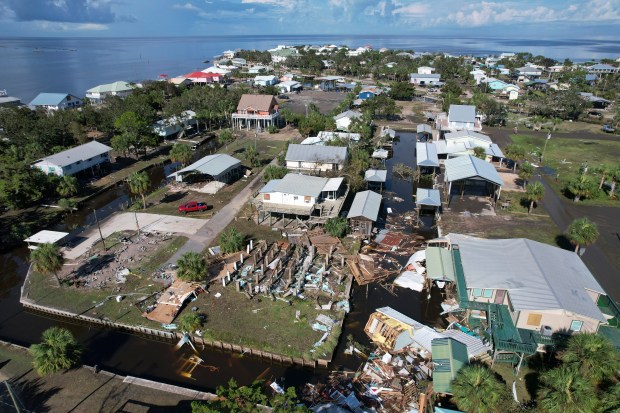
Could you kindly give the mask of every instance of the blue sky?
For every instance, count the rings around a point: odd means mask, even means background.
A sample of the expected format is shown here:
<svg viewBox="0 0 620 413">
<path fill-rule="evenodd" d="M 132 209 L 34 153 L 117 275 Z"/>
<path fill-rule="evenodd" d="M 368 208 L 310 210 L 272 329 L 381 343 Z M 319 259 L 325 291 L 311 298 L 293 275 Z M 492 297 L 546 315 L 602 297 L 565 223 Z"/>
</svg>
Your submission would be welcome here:
<svg viewBox="0 0 620 413">
<path fill-rule="evenodd" d="M 525 0 L 519 1 L 413 0 L 119 0 L 0 0 L 0 37 L 25 36 L 173 36 L 259 34 L 394 34 L 471 35 L 553 39 L 586 37 L 617 40 L 620 36 L 620 0 L 551 0 L 543 1 Z"/>
</svg>

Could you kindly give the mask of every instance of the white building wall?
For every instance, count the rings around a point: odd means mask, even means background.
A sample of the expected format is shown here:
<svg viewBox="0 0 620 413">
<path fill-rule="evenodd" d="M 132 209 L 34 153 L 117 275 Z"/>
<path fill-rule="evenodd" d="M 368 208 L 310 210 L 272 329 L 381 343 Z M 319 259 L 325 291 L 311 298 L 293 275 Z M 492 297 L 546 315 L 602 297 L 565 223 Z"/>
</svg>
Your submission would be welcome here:
<svg viewBox="0 0 620 413">
<path fill-rule="evenodd" d="M 309 162 L 287 161 L 287 168 L 292 170 L 301 169 L 305 170 L 324 171 L 330 171 L 339 170 L 343 167 L 341 165 L 329 163 Z"/>
<path fill-rule="evenodd" d="M 268 204 L 283 204 L 293 206 L 310 206 L 316 203 L 316 197 L 308 197 L 278 192 L 272 192 L 268 194 L 263 194 L 263 203 Z M 269 195 L 269 199 L 265 199 L 265 195 Z"/>
<path fill-rule="evenodd" d="M 42 161 L 35 164 L 34 166 L 47 174 L 54 174 L 58 176 L 69 176 L 98 165 L 102 163 L 110 161 L 110 153 L 105 153 L 89 159 L 61 167 L 50 162 L 46 161 Z"/>
</svg>

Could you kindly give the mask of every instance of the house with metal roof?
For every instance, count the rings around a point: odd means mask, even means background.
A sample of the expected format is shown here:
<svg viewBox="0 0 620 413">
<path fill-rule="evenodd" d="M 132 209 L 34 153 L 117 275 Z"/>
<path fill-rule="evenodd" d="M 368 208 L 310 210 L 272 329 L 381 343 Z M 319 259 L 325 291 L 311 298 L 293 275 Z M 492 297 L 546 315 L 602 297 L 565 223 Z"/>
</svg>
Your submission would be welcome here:
<svg viewBox="0 0 620 413">
<path fill-rule="evenodd" d="M 285 93 L 289 93 L 298 91 L 302 89 L 303 88 L 301 83 L 297 81 L 293 80 L 287 80 L 279 83 L 277 87 L 279 88 L 281 92 Z"/>
<path fill-rule="evenodd" d="M 240 176 L 242 167 L 240 160 L 226 154 L 215 154 L 206 156 L 188 166 L 168 175 L 168 178 L 174 178 L 178 182 L 182 182 L 190 176 L 201 176 L 211 180 L 227 183 Z"/>
<path fill-rule="evenodd" d="M 620 68 L 607 64 L 596 64 L 586 68 L 587 72 L 591 74 L 612 74 L 620 72 Z"/>
<path fill-rule="evenodd" d="M 21 105 L 21 101 L 19 98 L 15 97 L 9 96 L 6 90 L 0 90 L 0 108 L 3 107 L 14 107 L 19 106 Z"/>
<path fill-rule="evenodd" d="M 442 204 L 441 203 L 440 191 L 438 189 L 418 188 L 416 190 L 416 205 L 418 209 L 424 206 L 431 207 L 434 209 L 440 208 Z"/>
<path fill-rule="evenodd" d="M 294 219 L 314 217 L 318 222 L 338 215 L 348 192 L 348 188 L 344 183 L 344 178 L 327 178 L 293 173 L 289 173 L 282 178 L 269 181 L 258 193 L 253 202 L 258 208 L 258 224 L 268 219 L 271 223 L 272 217 L 280 217 L 284 220 L 288 216 L 296 217 Z"/>
<path fill-rule="evenodd" d="M 34 109 L 41 108 L 47 110 L 60 110 L 80 107 L 82 104 L 82 100 L 76 96 L 66 93 L 40 93 L 30 102 L 29 106 Z"/>
<path fill-rule="evenodd" d="M 136 86 L 124 81 L 117 81 L 112 83 L 100 85 L 87 90 L 85 96 L 88 99 L 92 102 L 97 104 L 101 103 L 108 97 L 113 96 L 117 96 L 121 98 L 125 98 L 131 94 Z"/>
<path fill-rule="evenodd" d="M 438 154 L 444 155 L 448 158 L 465 155 L 474 155 L 476 146 L 484 149 L 487 155 L 486 160 L 489 162 L 496 158 L 503 159 L 504 155 L 500 148 L 494 143 L 489 136 L 480 133 L 465 129 L 444 134 L 445 141 L 445 145 L 438 142 L 436 144 Z"/>
<path fill-rule="evenodd" d="M 94 171 L 100 169 L 102 164 L 111 162 L 111 154 L 112 148 L 97 141 L 92 141 L 67 150 L 51 155 L 36 161 L 32 166 L 49 175 L 52 174 L 59 176 L 71 176 L 85 170 L 91 170 L 94 174 Z"/>
<path fill-rule="evenodd" d="M 423 73 L 410 73 L 410 83 L 415 84 L 413 85 L 427 86 L 442 85 L 441 78 L 441 74 Z"/>
<path fill-rule="evenodd" d="M 256 75 L 254 79 L 254 85 L 257 86 L 263 86 L 263 87 L 267 86 L 274 85 L 279 82 L 278 78 L 274 75 Z"/>
<path fill-rule="evenodd" d="M 482 312 L 487 325 L 482 326 L 490 331 L 497 362 L 505 358 L 501 354 L 510 353 L 518 354 L 518 358 L 508 356 L 505 360 L 516 361 L 543 349 L 545 345 L 554 345 L 553 334 L 568 335 L 583 332 L 595 333 L 606 323 L 608 318 L 597 304 L 607 295 L 577 254 L 560 248 L 523 238 L 513 239 L 485 239 L 457 234 L 449 234 L 442 239 L 436 240 L 443 246 L 447 240 L 448 260 L 443 255 L 437 259 L 427 260 L 426 265 L 429 272 L 445 272 L 446 268 L 453 267 L 459 306 L 466 313 L 466 317 Z M 440 260 L 443 270 L 436 268 Z M 433 246 L 434 240 L 428 243 Z"/>
<path fill-rule="evenodd" d="M 444 162 L 445 170 L 445 181 L 447 185 L 448 202 L 449 204 L 452 195 L 453 183 L 459 185 L 458 193 L 462 196 L 466 193 L 464 192 L 482 195 L 491 196 L 495 199 L 499 199 L 501 192 L 501 188 L 504 184 L 502 179 L 494 166 L 490 163 L 470 155 L 467 155 L 449 159 Z"/>
<path fill-rule="evenodd" d="M 198 122 L 196 118 L 196 112 L 189 110 L 185 110 L 178 116 L 174 116 L 156 121 L 152 126 L 152 131 L 157 135 L 165 139 L 180 137 L 183 131 L 190 130 L 195 126 L 197 126 Z"/>
<path fill-rule="evenodd" d="M 578 94 L 582 97 L 581 98 L 587 101 L 592 104 L 592 107 L 598 109 L 604 109 L 608 107 L 612 102 L 608 100 L 598 96 L 593 95 L 595 94 L 585 92 L 581 92 Z"/>
<path fill-rule="evenodd" d="M 347 216 L 353 234 L 367 238 L 371 236 L 374 225 L 378 219 L 381 206 L 382 196 L 375 192 L 369 190 L 356 193 L 356 195 Z"/>
<path fill-rule="evenodd" d="M 240 129 L 245 128 L 249 129 L 253 128 L 260 129 L 267 128 L 272 125 L 279 126 L 280 120 L 279 106 L 274 96 L 267 95 L 243 94 L 238 104 L 236 113 L 232 114 L 233 129 Z"/>
<path fill-rule="evenodd" d="M 286 166 L 289 170 L 308 171 L 338 171 L 342 169 L 346 163 L 348 151 L 347 147 L 333 146 L 311 145 L 289 144 L 285 158 L 286 162 Z"/>
<path fill-rule="evenodd" d="M 418 124 L 416 128 L 416 132 L 418 136 L 417 139 L 419 141 L 428 140 L 432 139 L 432 127 L 426 124 Z"/>
<path fill-rule="evenodd" d="M 424 169 L 431 172 L 435 172 L 436 168 L 440 167 L 436 146 L 431 143 L 420 142 L 416 142 L 416 163 L 418 168 Z"/>
<path fill-rule="evenodd" d="M 354 119 L 358 119 L 362 117 L 361 113 L 357 111 L 348 110 L 333 117 L 335 122 L 337 130 L 342 131 L 349 131 L 350 126 Z"/>
</svg>

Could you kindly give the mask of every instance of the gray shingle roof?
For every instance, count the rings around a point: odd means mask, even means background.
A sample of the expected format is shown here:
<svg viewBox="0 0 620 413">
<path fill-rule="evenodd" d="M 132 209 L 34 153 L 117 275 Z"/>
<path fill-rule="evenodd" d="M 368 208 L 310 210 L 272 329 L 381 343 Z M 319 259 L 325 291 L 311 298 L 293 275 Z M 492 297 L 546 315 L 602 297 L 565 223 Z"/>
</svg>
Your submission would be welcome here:
<svg viewBox="0 0 620 413">
<path fill-rule="evenodd" d="M 312 145 L 291 144 L 288 148 L 285 160 L 288 161 L 321 162 L 324 163 L 334 163 L 343 164 L 347 157 L 347 147 Z"/>
<path fill-rule="evenodd" d="M 574 252 L 523 238 L 513 239 L 484 239 L 449 233 L 448 238 L 459 246 L 467 288 L 508 289 L 511 302 L 515 310 L 556 310 L 561 309 L 602 321 L 606 320 L 592 297 L 588 295 L 587 289 L 600 294 L 606 293 L 579 257 Z"/>
<path fill-rule="evenodd" d="M 46 157 L 36 162 L 45 161 L 60 167 L 70 165 L 78 161 L 83 161 L 108 152 L 112 150 L 112 148 L 97 141 L 92 141 L 75 147 Z"/>
<path fill-rule="evenodd" d="M 475 177 L 479 177 L 486 180 L 501 186 L 503 185 L 503 181 L 493 165 L 485 161 L 470 155 L 447 159 L 445 162 L 445 171 L 446 181 L 451 182 Z"/>
<path fill-rule="evenodd" d="M 372 221 L 376 221 L 379 213 L 382 197 L 381 195 L 375 192 L 367 190 L 356 194 L 348 214 L 346 218 L 364 217 Z"/>
<path fill-rule="evenodd" d="M 431 143 L 417 142 L 416 145 L 416 162 L 418 166 L 433 167 L 439 167 L 439 161 L 437 151 L 437 147 Z"/>
<path fill-rule="evenodd" d="M 451 122 L 475 123 L 476 110 L 475 106 L 469 105 L 450 105 L 449 110 L 448 118 L 450 123 Z"/>
</svg>

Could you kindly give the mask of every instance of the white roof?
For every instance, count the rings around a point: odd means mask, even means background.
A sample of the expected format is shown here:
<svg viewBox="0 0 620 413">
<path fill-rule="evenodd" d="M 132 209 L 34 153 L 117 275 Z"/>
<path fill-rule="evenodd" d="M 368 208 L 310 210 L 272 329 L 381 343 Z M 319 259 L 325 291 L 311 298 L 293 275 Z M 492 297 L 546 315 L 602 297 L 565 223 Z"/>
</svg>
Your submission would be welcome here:
<svg viewBox="0 0 620 413">
<path fill-rule="evenodd" d="M 419 124 L 416 129 L 417 133 L 425 133 L 432 134 L 432 129 L 429 125 L 425 124 Z"/>
<path fill-rule="evenodd" d="M 100 85 L 87 90 L 87 93 L 105 93 L 130 91 L 135 88 L 127 82 L 123 81 L 117 81 L 112 83 Z"/>
<path fill-rule="evenodd" d="M 55 243 L 59 241 L 65 237 L 70 233 L 66 232 L 63 232 L 47 230 L 43 230 L 25 239 L 24 241 L 30 243 L 35 243 L 39 244 L 44 243 Z"/>
<path fill-rule="evenodd" d="M 84 161 L 108 152 L 113 150 L 112 148 L 97 141 L 92 141 L 61 152 L 48 156 L 36 162 L 35 164 L 42 162 L 46 162 L 61 167 L 73 164 L 78 161 Z"/>
<path fill-rule="evenodd" d="M 386 182 L 387 178 L 387 170 L 377 170 L 372 169 L 365 171 L 365 181 L 370 182 Z"/>
<path fill-rule="evenodd" d="M 352 118 L 350 119 L 362 117 L 361 116 L 363 115 L 360 112 L 348 110 L 346 111 L 341 113 L 335 116 L 334 115 L 334 120 L 338 120 L 346 117 L 347 118 Z"/>
<path fill-rule="evenodd" d="M 445 171 L 446 181 L 450 182 L 477 177 L 481 178 L 501 186 L 503 185 L 503 181 L 493 165 L 485 161 L 470 155 L 467 155 L 445 160 Z"/>
<path fill-rule="evenodd" d="M 323 192 L 328 191 L 338 191 L 344 180 L 343 176 L 338 178 L 329 178 L 322 190 Z"/>
<path fill-rule="evenodd" d="M 416 145 L 416 163 L 418 166 L 433 167 L 439 167 L 439 161 L 437 151 L 437 147 L 431 143 L 417 142 Z"/>
<path fill-rule="evenodd" d="M 277 192 L 295 195 L 318 197 L 324 189 L 330 180 L 330 178 L 326 178 L 292 173 L 288 173 L 284 178 L 277 180 L 273 180 L 267 183 L 260 191 L 262 193 Z"/>
<path fill-rule="evenodd" d="M 416 205 L 425 205 L 441 207 L 440 191 L 439 189 L 435 189 L 417 188 L 416 193 Z"/>
<path fill-rule="evenodd" d="M 452 104 L 449 108 L 448 118 L 449 122 L 453 122 L 474 123 L 476 114 L 476 107 L 471 105 L 456 105 Z"/>
<path fill-rule="evenodd" d="M 487 143 L 493 143 L 490 137 L 486 135 L 472 131 L 468 130 L 459 130 L 461 131 L 456 131 L 444 134 L 446 141 L 448 141 L 465 137 L 478 140 L 483 141 Z"/>
<path fill-rule="evenodd" d="M 484 239 L 449 233 L 448 237 L 453 244 L 458 244 L 467 288 L 503 289 L 508 291 L 514 310 L 564 310 L 603 321 L 605 318 L 587 291 L 590 290 L 600 294 L 606 293 L 576 253 L 524 238 L 510 239 Z"/>
<path fill-rule="evenodd" d="M 168 177 L 172 177 L 189 172 L 199 172 L 203 174 L 210 175 L 216 178 L 223 173 L 228 171 L 241 165 L 241 161 L 233 157 L 226 154 L 215 154 L 206 156 L 186 167 L 172 174 L 168 175 Z"/>
</svg>

